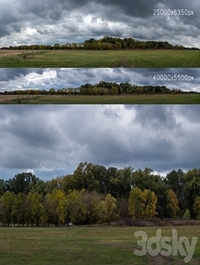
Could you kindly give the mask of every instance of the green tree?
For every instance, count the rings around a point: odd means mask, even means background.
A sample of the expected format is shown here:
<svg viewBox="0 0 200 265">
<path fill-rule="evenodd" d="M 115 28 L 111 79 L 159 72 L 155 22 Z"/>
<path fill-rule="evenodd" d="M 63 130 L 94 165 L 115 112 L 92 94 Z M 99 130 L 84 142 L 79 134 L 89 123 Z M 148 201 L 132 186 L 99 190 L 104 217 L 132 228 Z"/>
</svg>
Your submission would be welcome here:
<svg viewBox="0 0 200 265">
<path fill-rule="evenodd" d="M 77 44 L 76 43 L 72 43 L 71 46 L 73 50 L 77 49 Z"/>
<path fill-rule="evenodd" d="M 83 163 L 81 162 L 78 166 L 73 175 L 74 187 L 75 189 L 81 191 L 79 190 L 84 189 L 88 191 L 92 191 L 97 189 L 99 184 L 98 180 L 96 180 L 94 173 L 94 165 L 91 163 L 86 163 L 88 162 Z"/>
<path fill-rule="evenodd" d="M 27 197 L 27 213 L 26 218 L 27 216 L 27 222 L 29 223 L 30 220 L 32 227 L 35 222 L 37 226 L 39 226 L 40 220 L 42 216 L 43 214 L 44 216 L 44 211 L 42 195 L 36 192 L 30 192 Z"/>
<path fill-rule="evenodd" d="M 96 180 L 98 181 L 98 185 L 95 190 L 99 193 L 104 194 L 110 193 L 109 192 L 109 178 L 107 174 L 107 170 L 104 166 L 98 165 L 93 165 L 93 169 L 92 170 Z"/>
<path fill-rule="evenodd" d="M 83 197 L 83 201 L 87 206 L 87 218 L 86 222 L 90 224 L 95 223 L 99 223 L 101 222 L 103 218 L 102 203 L 102 195 L 99 194 L 95 191 L 91 192 L 86 192 Z"/>
<path fill-rule="evenodd" d="M 87 205 L 84 201 L 83 198 L 85 194 L 85 190 L 83 189 L 80 191 L 74 190 L 69 193 L 67 197 L 67 199 L 66 206 L 67 204 L 66 211 L 66 216 L 67 222 L 70 221 L 74 223 L 75 224 L 84 224 L 86 223 L 87 215 Z"/>
<path fill-rule="evenodd" d="M 66 195 L 70 192 L 69 191 L 74 189 L 74 182 L 73 175 L 65 175 L 67 176 L 63 176 L 60 180 L 60 186 L 61 190 L 63 190 Z"/>
<path fill-rule="evenodd" d="M 29 188 L 30 192 L 36 192 L 42 195 L 43 196 L 45 196 L 47 191 L 47 182 L 46 182 L 42 180 L 38 179 L 38 180 L 35 184 L 32 182 L 30 183 Z"/>
<path fill-rule="evenodd" d="M 194 202 L 193 211 L 197 219 L 200 219 L 200 196 L 197 196 Z"/>
<path fill-rule="evenodd" d="M 61 49 L 60 48 L 60 44 L 59 43 L 55 43 L 53 47 L 54 49 L 55 50 Z"/>
<path fill-rule="evenodd" d="M 182 217 L 187 208 L 187 204 L 185 200 L 183 189 L 184 186 L 183 179 L 185 173 L 180 169 L 179 169 L 176 171 L 174 170 L 167 174 L 166 178 L 164 180 L 167 185 L 174 191 L 177 197 L 179 205 L 180 210 L 179 213 L 180 217 Z"/>
<path fill-rule="evenodd" d="M 54 178 L 46 182 L 46 193 L 51 193 L 55 190 L 60 189 L 61 187 L 62 178 L 60 177 L 56 177 L 58 178 Z"/>
<path fill-rule="evenodd" d="M 131 191 L 131 181 L 133 172 L 133 168 L 131 167 L 127 167 L 116 171 L 116 173 L 112 176 L 110 178 L 110 192 L 115 198 L 122 197 L 123 197 L 128 199 L 130 191 Z"/>
<path fill-rule="evenodd" d="M 15 221 L 16 213 L 16 196 L 13 192 L 9 192 L 9 191 L 4 193 L 0 200 L 0 214 L 2 222 L 7 224 L 9 226 L 12 221 Z"/>
<path fill-rule="evenodd" d="M 23 227 L 26 222 L 26 215 L 28 210 L 27 207 L 27 195 L 25 195 L 25 194 L 21 192 L 16 195 L 16 200 L 17 216 L 17 221 L 18 223 L 23 225 Z"/>
<path fill-rule="evenodd" d="M 56 90 L 54 88 L 50 88 L 49 91 L 50 96 L 51 95 L 55 95 L 56 94 Z"/>
<path fill-rule="evenodd" d="M 55 209 L 52 198 L 52 194 L 51 193 L 47 193 L 45 197 L 44 198 L 44 204 L 43 202 L 45 216 L 47 224 L 48 224 L 48 226 L 52 223 L 56 224 L 55 225 L 55 227 L 58 223 L 58 218 L 59 217 L 55 216 Z"/>
<path fill-rule="evenodd" d="M 0 179 L 0 198 L 2 196 L 5 191 L 6 190 L 5 183 L 4 179 Z"/>
<path fill-rule="evenodd" d="M 24 172 L 16 175 L 15 176 L 13 179 L 10 179 L 5 182 L 6 188 L 7 190 L 15 193 L 16 194 L 20 192 L 22 192 L 27 195 L 28 194 L 30 189 L 30 185 L 35 185 L 39 179 L 34 175 L 30 172 Z"/>
<path fill-rule="evenodd" d="M 197 217 L 193 209 L 194 204 L 196 197 L 200 195 L 200 169 L 197 169 L 195 168 L 186 172 L 183 178 L 184 186 L 183 193 L 184 191 L 185 200 L 187 204 L 187 208 L 189 209 L 191 218 L 194 219 Z"/>
</svg>

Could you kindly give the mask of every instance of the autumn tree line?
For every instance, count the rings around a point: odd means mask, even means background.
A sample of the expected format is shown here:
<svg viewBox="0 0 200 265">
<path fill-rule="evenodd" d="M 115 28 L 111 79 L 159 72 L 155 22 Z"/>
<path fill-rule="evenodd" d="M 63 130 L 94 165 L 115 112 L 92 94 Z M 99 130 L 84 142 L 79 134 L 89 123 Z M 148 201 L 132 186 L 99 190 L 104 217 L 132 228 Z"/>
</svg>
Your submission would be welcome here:
<svg viewBox="0 0 200 265">
<path fill-rule="evenodd" d="M 173 49 L 177 50 L 184 49 L 191 49 L 198 50 L 198 48 L 193 48 L 195 47 L 188 48 L 184 47 L 181 45 L 173 45 L 166 41 L 146 41 L 136 40 L 132 38 L 124 38 L 104 36 L 102 39 L 97 40 L 93 38 L 86 40 L 82 43 L 74 43 L 76 42 L 63 44 L 56 43 L 52 45 L 48 44 L 47 45 L 43 44 L 20 45 L 16 46 L 3 47 L 0 49 L 9 50 L 84 50 L 108 50 L 137 49 Z"/>
<path fill-rule="evenodd" d="M 79 91 L 80 95 L 114 95 L 131 94 L 135 95 L 148 94 L 181 94 L 186 93 L 179 89 L 175 89 L 171 90 L 164 86 L 140 86 L 126 82 L 118 84 L 119 83 L 113 82 L 109 82 L 101 81 L 97 84 L 93 85 L 89 83 L 80 86 Z"/>
<path fill-rule="evenodd" d="M 152 218 L 174 218 L 181 219 L 183 218 L 200 219 L 200 169 L 195 168 L 184 172 L 180 169 L 171 171 L 165 178 L 155 173 L 149 168 L 135 170 L 131 167 L 127 167 L 120 169 L 113 167 L 107 168 L 101 165 L 85 162 L 81 162 L 75 170 L 73 174 L 55 178 L 47 181 L 42 180 L 29 172 L 20 173 L 16 175 L 8 180 L 0 179 L 0 223 L 9 226 L 10 224 L 27 225 L 64 225 L 72 222 L 77 225 L 106 223 L 127 218 L 137 219 Z"/>
<path fill-rule="evenodd" d="M 24 90 L 16 90 L 0 92 L 0 95 L 120 95 L 127 94 L 131 95 L 152 94 L 189 94 L 193 93 L 194 94 L 198 94 L 198 92 L 190 91 L 188 92 L 182 91 L 179 89 L 175 89 L 171 90 L 164 86 L 140 86 L 126 82 L 122 83 L 110 82 L 101 81 L 97 84 L 93 85 L 89 83 L 82 85 L 78 88 L 63 88 L 59 89 L 51 88 L 48 90 L 36 90 L 32 89 Z"/>
</svg>

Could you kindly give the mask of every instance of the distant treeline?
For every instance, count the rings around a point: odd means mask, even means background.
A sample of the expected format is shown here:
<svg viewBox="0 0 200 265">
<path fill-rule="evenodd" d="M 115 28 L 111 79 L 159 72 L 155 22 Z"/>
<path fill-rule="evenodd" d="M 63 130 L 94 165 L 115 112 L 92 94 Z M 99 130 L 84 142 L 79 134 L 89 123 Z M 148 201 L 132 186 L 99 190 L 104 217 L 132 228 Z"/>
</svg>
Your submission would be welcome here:
<svg viewBox="0 0 200 265">
<path fill-rule="evenodd" d="M 173 46 L 173 45 L 166 41 L 144 41 L 136 40 L 132 38 L 124 38 L 124 39 L 113 37 L 108 37 L 106 36 L 101 39 L 97 40 L 93 38 L 86 40 L 82 43 L 74 43 L 76 42 L 63 44 L 56 43 L 52 45 L 47 44 L 47 45 L 43 44 L 21 45 L 15 46 L 3 47 L 0 49 L 13 50 L 74 50 L 78 49 L 95 50 L 111 50 L 132 49 L 176 49 L 174 50 L 181 49 L 185 49 L 200 50 L 197 48 L 193 48 L 195 47 L 188 48 L 184 47 L 181 45 L 177 45 Z"/>
<path fill-rule="evenodd" d="M 171 90 L 167 88 L 164 86 L 140 86 L 133 84 L 133 85 L 128 83 L 128 82 L 118 84 L 118 83 L 114 82 L 110 82 L 100 81 L 98 84 L 94 85 L 87 83 L 84 85 L 80 86 L 79 90 L 81 95 L 107 95 L 128 94 L 136 94 L 134 95 L 143 94 L 177 94 L 186 93 L 180 90 L 174 90 L 176 89 Z"/>
<path fill-rule="evenodd" d="M 187 94 L 189 93 L 198 94 L 198 92 L 192 92 L 194 91 L 186 92 L 182 92 L 184 91 L 174 89 L 172 90 L 169 89 L 164 86 L 140 86 L 133 84 L 133 85 L 126 82 L 125 83 L 121 83 L 100 81 L 98 84 L 93 85 L 89 83 L 82 85 L 78 88 L 64 88 L 58 89 L 52 88 L 48 90 L 35 90 L 31 89 L 27 90 L 17 90 L 0 92 L 0 95 L 72 95 L 70 94 L 77 95 L 112 95 L 133 94 L 137 95 L 146 94 Z"/>
<path fill-rule="evenodd" d="M 75 224 L 87 224 L 107 222 L 108 223 L 115 220 L 127 218 L 139 219 L 159 217 L 160 218 L 184 218 L 200 219 L 200 169 L 195 168 L 184 172 L 180 169 L 169 172 L 165 178 L 155 173 L 149 168 L 135 170 L 131 167 L 127 167 L 120 169 L 113 167 L 107 168 L 101 165 L 85 162 L 81 162 L 75 170 L 73 174 L 55 178 L 47 181 L 42 180 L 31 173 L 24 172 L 16 175 L 8 180 L 0 179 L 0 223 L 7 225 L 13 224 L 30 225 L 48 224 L 62 225 L 71 222 Z"/>
<path fill-rule="evenodd" d="M 189 49 L 187 48 L 186 48 L 181 45 L 177 45 L 173 46 L 173 45 L 166 41 L 144 41 L 136 40 L 132 38 L 123 38 L 125 39 L 109 37 L 105 37 L 99 40 L 95 40 L 94 38 L 89 39 L 84 42 L 84 47 L 85 49 L 98 50 L 106 50 L 133 49 Z M 188 48 L 191 49 L 197 49 L 195 48 Z"/>
</svg>

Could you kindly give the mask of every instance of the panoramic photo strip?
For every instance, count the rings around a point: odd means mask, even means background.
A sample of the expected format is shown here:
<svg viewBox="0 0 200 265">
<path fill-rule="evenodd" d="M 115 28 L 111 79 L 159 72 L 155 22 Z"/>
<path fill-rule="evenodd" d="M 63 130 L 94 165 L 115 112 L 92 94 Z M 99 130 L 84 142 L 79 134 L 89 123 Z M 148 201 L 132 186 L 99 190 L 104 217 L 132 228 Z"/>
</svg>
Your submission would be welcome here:
<svg viewBox="0 0 200 265">
<path fill-rule="evenodd" d="M 199 167 L 200 145 L 198 139 L 200 132 L 200 105 L 150 105 L 31 105 L 10 105 L 0 106 L 0 116 L 1 132 L 0 147 L 2 151 L 0 157 L 0 176 L 6 179 L 14 177 L 14 175 L 24 171 L 29 171 L 36 174 L 40 179 L 47 180 L 61 176 L 72 174 L 80 162 L 89 162 L 107 167 L 113 166 L 118 168 L 131 167 L 144 170 L 146 166 L 164 177 L 171 171 L 180 169 L 187 171 L 193 168 Z"/>
<path fill-rule="evenodd" d="M 143 104 L 147 103 L 154 104 L 195 104 L 200 103 L 200 69 L 196 68 L 164 68 L 160 69 L 156 68 L 151 69 L 143 68 L 52 68 L 0 68 L 0 104 L 8 103 L 37 104 L 65 104 Z"/>
<path fill-rule="evenodd" d="M 1 247 L 0 260 L 2 264 L 34 264 L 69 264 L 127 264 L 163 264 L 172 259 L 171 265 L 187 263 L 198 265 L 199 260 L 200 244 L 198 240 L 200 223 L 199 171 L 200 142 L 198 141 L 200 132 L 200 105 L 54 105 L 7 105 L 0 107 L 0 122 L 1 128 L 0 151 L 0 243 Z M 146 242 L 141 249 L 141 238 Z M 101 263 L 95 262 L 97 254 Z"/>
<path fill-rule="evenodd" d="M 200 120 L 200 0 L 194 0 L 42 0 L 38 1 L 16 0 L 0 0 L 0 265 L 167 265 L 200 265 L 200 259 Z"/>
<path fill-rule="evenodd" d="M 135 1 L 118 1 L 114 0 L 106 1 L 102 0 L 98 1 L 91 1 L 85 0 L 72 2 L 63 0 L 51 1 L 42 1 L 31 3 L 21 0 L 17 1 L 13 0 L 8 1 L 2 0 L 0 4 L 0 67 L 103 67 L 143 67 L 153 68 L 157 67 L 161 68 L 166 67 L 200 67 L 200 37 L 199 33 L 200 15 L 198 11 L 200 8 L 200 2 L 197 0 L 190 1 L 184 0 L 168 1 L 164 0 L 156 1 L 142 0 L 141 2 Z"/>
</svg>

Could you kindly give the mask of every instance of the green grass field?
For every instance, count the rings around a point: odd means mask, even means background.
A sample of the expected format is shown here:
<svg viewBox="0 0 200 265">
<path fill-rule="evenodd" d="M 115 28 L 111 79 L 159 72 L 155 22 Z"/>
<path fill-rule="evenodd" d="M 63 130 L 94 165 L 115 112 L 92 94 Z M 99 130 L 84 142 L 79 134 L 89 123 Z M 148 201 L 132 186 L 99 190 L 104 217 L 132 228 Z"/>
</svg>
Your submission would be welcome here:
<svg viewBox="0 0 200 265">
<path fill-rule="evenodd" d="M 140 257 L 133 254 L 134 250 L 139 249 L 137 241 L 141 239 L 134 236 L 134 232 L 141 230 L 147 232 L 148 238 L 156 235 L 157 227 L 68 227 L 58 228 L 52 227 L 48 228 L 12 227 L 8 228 L 0 227 L 0 264 L 13 265 L 73 265 L 87 264 L 88 265 L 106 265 L 110 264 L 115 265 L 146 265 L 150 264 L 161 265 L 161 264 L 176 265 L 184 264 L 184 258 L 179 255 L 173 255 L 169 257 L 165 257 L 159 254 L 158 256 L 152 257 L 148 253 L 144 256 Z M 200 237 L 200 230 L 198 226 L 174 227 L 162 227 L 162 237 L 167 236 L 172 237 L 172 228 L 177 229 L 178 235 L 178 239 L 182 236 L 188 237 L 190 244 L 193 236 Z M 199 265 L 200 255 L 200 242 L 198 239 L 192 260 L 186 264 Z"/>
<path fill-rule="evenodd" d="M 15 104 L 19 103 L 24 104 L 200 104 L 200 94 L 179 94 L 173 95 L 166 94 L 162 95 L 117 95 L 99 96 L 89 95 L 91 96 L 83 95 L 44 95 L 30 96 L 24 95 L 20 96 L 14 95 L 0 95 L 0 104 Z"/>
<path fill-rule="evenodd" d="M 12 68 L 23 67 L 67 67 L 71 68 L 76 67 L 80 67 L 84 68 L 91 67 L 95 68 L 102 67 L 107 67 L 111 68 L 120 67 L 127 67 L 132 68 L 136 67 L 157 68 L 187 68 L 200 67 L 200 51 L 196 50 L 133 50 L 103 51 L 81 50 L 67 50 L 35 51 L 0 50 L 0 67 L 8 67 Z"/>
</svg>

